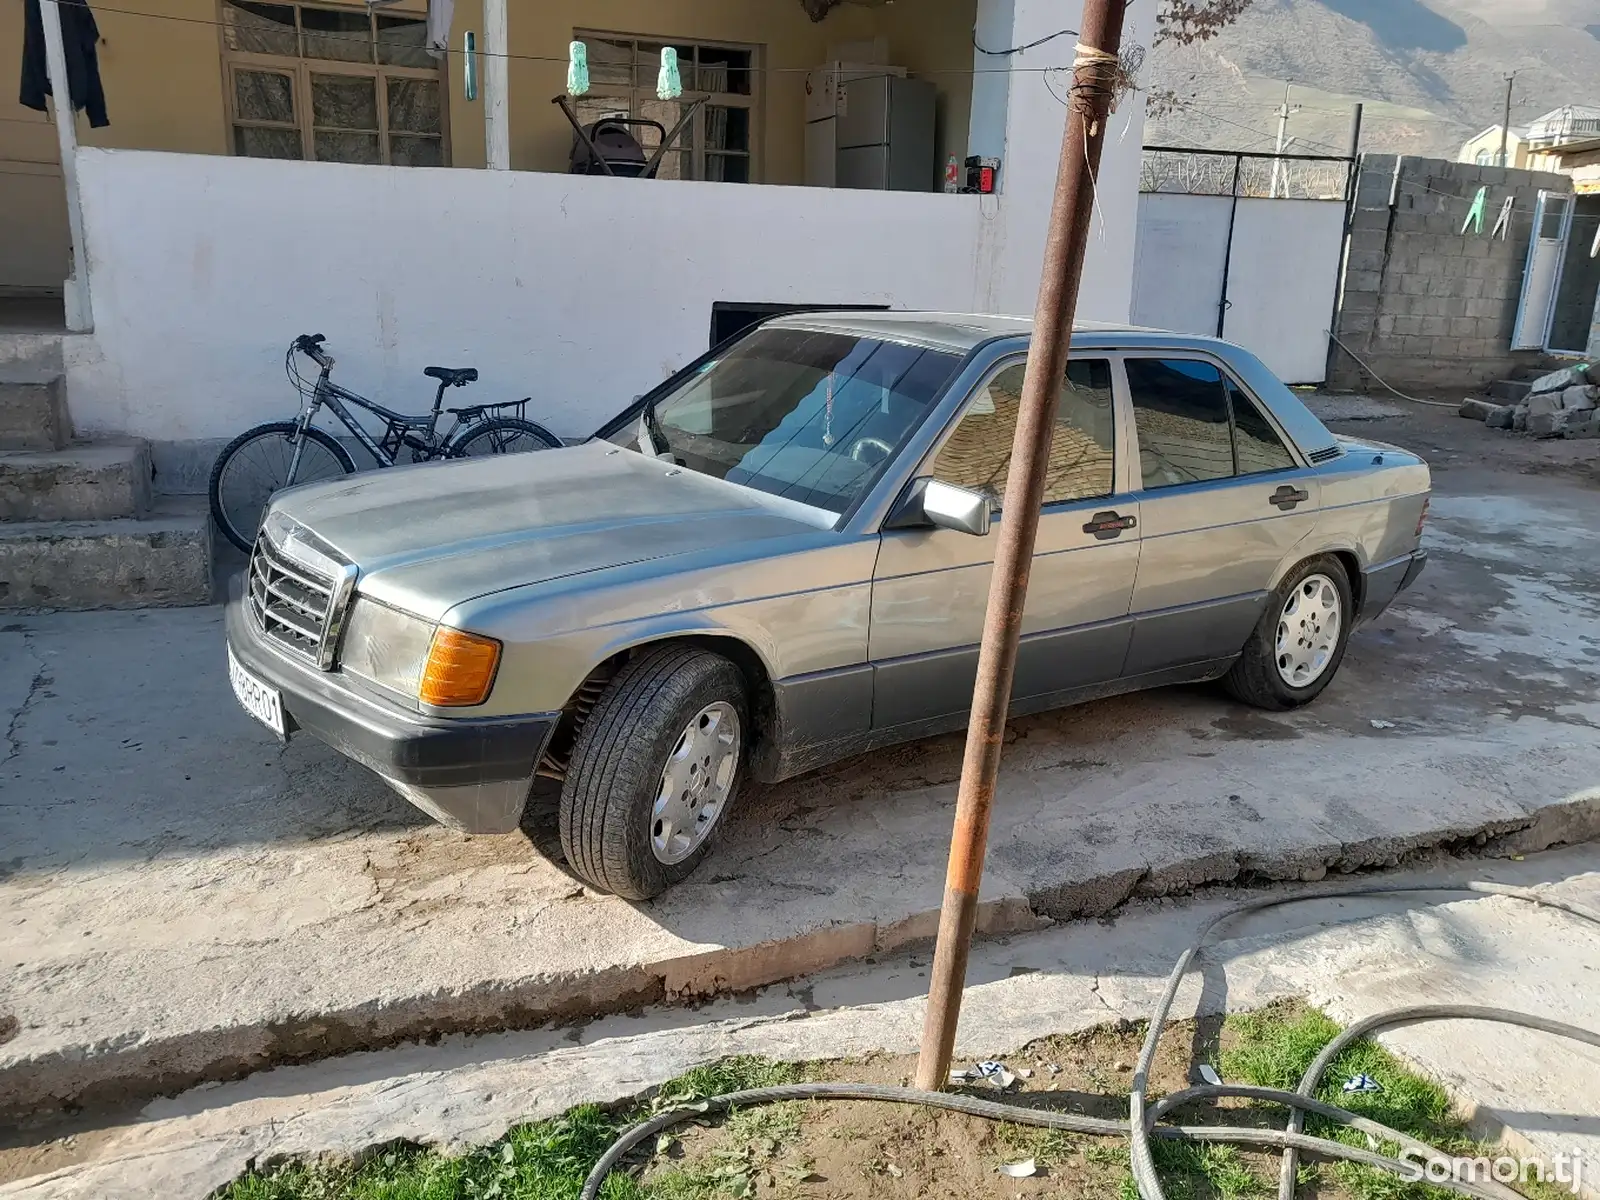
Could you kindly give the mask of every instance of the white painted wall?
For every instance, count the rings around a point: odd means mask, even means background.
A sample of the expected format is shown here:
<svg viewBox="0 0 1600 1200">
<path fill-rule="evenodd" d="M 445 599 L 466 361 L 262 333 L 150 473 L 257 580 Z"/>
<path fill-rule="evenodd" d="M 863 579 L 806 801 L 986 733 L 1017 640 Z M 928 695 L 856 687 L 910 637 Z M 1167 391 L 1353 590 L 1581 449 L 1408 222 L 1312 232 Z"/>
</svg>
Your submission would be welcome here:
<svg viewBox="0 0 1600 1200">
<path fill-rule="evenodd" d="M 1222 336 L 1249 349 L 1286 383 L 1317 383 L 1325 379 L 1329 326 L 1336 292 L 1343 239 L 1344 202 L 1241 198 L 1235 215 L 1229 197 L 1149 192 L 1139 197 L 1132 319 L 1138 325 L 1215 337 L 1226 265 L 1228 306 Z M 1229 250 L 1229 219 L 1233 220 L 1231 260 Z"/>
<path fill-rule="evenodd" d="M 293 413 L 297 401 L 281 373 L 284 348 L 300 332 L 327 333 L 339 382 L 397 408 L 420 411 L 432 396 L 423 365 L 477 365 L 482 381 L 451 398 L 473 403 L 533 396 L 530 413 L 563 435 L 584 434 L 707 346 L 712 302 L 882 303 L 898 308 L 1032 312 L 1065 115 L 1037 67 L 1070 64 L 1075 38 L 1068 36 L 1012 58 L 1005 118 L 1004 196 L 977 197 L 581 177 L 543 173 L 389 168 L 84 148 L 79 157 L 96 330 L 69 353 L 69 402 L 77 429 L 89 434 L 121 433 L 166 442 L 229 437 L 252 424 Z M 1129 315 L 1143 105 L 1132 95 L 1112 123 L 1078 315 L 1123 322 Z M 1000 43 L 1013 46 L 1074 23 L 1081 8 L 1054 0 L 1012 0 L 1012 28 L 989 30 Z M 1148 43 L 1155 0 L 1134 0 L 1128 38 Z"/>
<path fill-rule="evenodd" d="M 998 248 L 990 274 L 978 282 L 978 308 L 989 312 L 1032 312 L 1036 300 L 1045 235 L 1060 159 L 1066 115 L 1064 101 L 1077 37 L 1067 35 L 1001 61 L 1012 67 L 1006 111 L 1005 157 L 1001 174 L 1002 202 L 987 210 L 983 238 Z M 1084 319 L 1127 320 L 1131 309 L 1133 252 L 1136 237 L 1138 184 L 1144 122 L 1142 93 L 1127 94 L 1110 122 L 1102 159 L 1095 226 L 1091 234 L 1078 313 Z M 1012 28 L 1006 46 L 1020 46 L 1066 29 L 1081 29 L 1082 4 L 1071 0 L 1014 0 Z M 1149 46 L 1155 27 L 1156 0 L 1131 0 L 1125 19 L 1123 44 Z"/>
</svg>

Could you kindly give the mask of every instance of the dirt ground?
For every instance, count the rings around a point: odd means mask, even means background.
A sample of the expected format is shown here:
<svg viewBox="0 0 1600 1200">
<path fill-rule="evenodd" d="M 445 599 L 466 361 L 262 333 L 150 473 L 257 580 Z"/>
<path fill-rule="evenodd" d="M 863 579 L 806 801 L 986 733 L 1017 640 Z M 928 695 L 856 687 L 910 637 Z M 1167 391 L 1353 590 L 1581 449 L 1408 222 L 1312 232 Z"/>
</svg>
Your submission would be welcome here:
<svg viewBox="0 0 1600 1200">
<path fill-rule="evenodd" d="M 926 1200 L 987 1195 L 1092 1200 L 1134 1196 L 1125 1140 L 990 1122 L 961 1114 L 867 1102 L 799 1102 L 743 1111 L 714 1124 L 683 1128 L 667 1142 L 643 1177 L 645 1194 L 665 1200 L 709 1200 L 723 1195 L 841 1200 Z M 1127 1094 L 1146 1028 L 1142 1023 L 1125 1023 L 1032 1042 L 1005 1061 L 1018 1080 L 1003 1094 L 1006 1102 L 1124 1121 L 1127 1115 Z M 1171 1200 L 1246 1200 L 1275 1193 L 1279 1164 L 1277 1153 L 1158 1146 L 1156 1159 Z M 1217 1064 L 1243 1044 L 1239 1029 L 1219 1017 L 1170 1023 L 1160 1043 L 1147 1091 L 1154 1097 L 1202 1082 L 1196 1064 Z M 909 1085 L 917 1060 L 887 1055 L 812 1065 L 811 1078 L 898 1086 Z M 1376 1196 L 1412 1196 L 1411 1191 L 1370 1191 L 1373 1182 L 1349 1182 L 1331 1167 L 1301 1165 L 1301 1200 L 1372 1200 Z M 1185 1124 L 1278 1125 L 1281 1112 L 1227 1099 L 1189 1107 L 1180 1116 Z M 1295 1003 L 1273 1006 L 1273 1014 L 1290 1023 L 1308 1011 Z M 1009 1178 L 1001 1168 L 1033 1160 L 1035 1175 Z M 1001 1099 L 991 1084 L 981 1083 L 961 1089 L 978 1098 Z"/>
</svg>

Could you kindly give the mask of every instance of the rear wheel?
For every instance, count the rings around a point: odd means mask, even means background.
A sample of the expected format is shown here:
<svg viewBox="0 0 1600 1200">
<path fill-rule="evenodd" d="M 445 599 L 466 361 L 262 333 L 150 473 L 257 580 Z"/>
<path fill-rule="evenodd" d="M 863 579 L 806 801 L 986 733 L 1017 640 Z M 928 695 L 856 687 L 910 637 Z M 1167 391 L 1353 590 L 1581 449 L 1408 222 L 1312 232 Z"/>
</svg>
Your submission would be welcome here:
<svg viewBox="0 0 1600 1200">
<path fill-rule="evenodd" d="M 1265 610 L 1242 653 L 1222 682 L 1235 698 L 1257 707 L 1281 711 L 1309 703 L 1330 683 L 1344 657 L 1354 613 L 1350 583 L 1344 566 L 1332 556 L 1317 556 L 1293 568 L 1269 599 Z"/>
<path fill-rule="evenodd" d="M 610 683 L 580 733 L 562 791 L 559 818 L 561 844 L 570 869 L 595 886 L 632 901 L 650 899 L 689 875 L 708 853 L 741 784 L 748 733 L 748 710 L 743 675 L 727 658 L 690 646 L 674 645 L 651 650 L 625 665 Z"/>
<path fill-rule="evenodd" d="M 559 448 L 563 445 L 557 437 L 536 423 L 519 418 L 493 417 L 471 426 L 464 436 L 458 437 L 450 447 L 451 457 L 469 457 Z"/>
<path fill-rule="evenodd" d="M 208 488 L 211 513 L 218 528 L 239 550 L 250 552 L 264 510 L 273 493 L 289 486 L 331 478 L 354 472 L 356 463 L 333 436 L 317 428 L 307 428 L 302 435 L 296 420 L 261 424 L 239 435 L 221 451 L 211 473 Z M 293 461 L 297 447 L 301 450 L 298 465 Z"/>
</svg>

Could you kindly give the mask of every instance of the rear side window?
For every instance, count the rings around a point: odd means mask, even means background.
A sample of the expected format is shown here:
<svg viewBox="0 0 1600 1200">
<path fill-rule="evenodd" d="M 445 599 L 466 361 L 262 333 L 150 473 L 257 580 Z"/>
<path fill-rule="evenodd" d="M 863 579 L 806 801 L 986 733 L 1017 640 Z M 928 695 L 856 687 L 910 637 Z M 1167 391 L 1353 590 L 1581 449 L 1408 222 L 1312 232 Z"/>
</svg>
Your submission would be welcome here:
<svg viewBox="0 0 1600 1200">
<path fill-rule="evenodd" d="M 1244 475 L 1282 470 L 1296 466 L 1295 461 L 1281 439 L 1252 399 L 1230 380 L 1228 387 L 1235 428 L 1235 439 L 1238 474 Z"/>
<path fill-rule="evenodd" d="M 1213 364 L 1197 360 L 1128 358 L 1126 368 L 1139 442 L 1143 488 L 1154 489 L 1282 470 L 1297 465 L 1286 446 L 1257 404 Z"/>
<path fill-rule="evenodd" d="M 1104 359 L 1071 359 L 1068 364 L 1058 404 L 1043 505 L 1109 496 L 1114 489 L 1113 416 L 1110 363 Z M 1025 367 L 1019 363 L 1001 369 L 980 388 L 935 460 L 933 474 L 938 480 L 988 494 L 996 505 L 1001 504 L 1009 472 L 1010 458 L 1020 407 Z"/>
<path fill-rule="evenodd" d="M 1231 477 L 1235 473 L 1227 394 L 1221 372 L 1210 363 L 1195 360 L 1128 358 L 1126 368 L 1137 428 L 1143 486 L 1152 489 Z"/>
</svg>

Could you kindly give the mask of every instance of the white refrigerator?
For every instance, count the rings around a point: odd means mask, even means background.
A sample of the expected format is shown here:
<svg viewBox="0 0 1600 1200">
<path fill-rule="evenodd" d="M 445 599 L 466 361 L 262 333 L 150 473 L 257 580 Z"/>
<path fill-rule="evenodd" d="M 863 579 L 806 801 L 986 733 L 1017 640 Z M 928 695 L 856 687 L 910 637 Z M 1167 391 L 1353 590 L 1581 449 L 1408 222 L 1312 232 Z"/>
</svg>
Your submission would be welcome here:
<svg viewBox="0 0 1600 1200">
<path fill-rule="evenodd" d="M 907 78 L 903 68 L 874 64 L 829 63 L 809 73 L 806 83 L 805 182 L 811 186 L 914 191 L 937 191 L 939 172 L 935 148 L 935 87 L 929 82 Z"/>
</svg>

